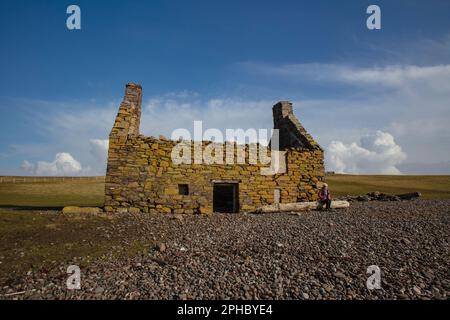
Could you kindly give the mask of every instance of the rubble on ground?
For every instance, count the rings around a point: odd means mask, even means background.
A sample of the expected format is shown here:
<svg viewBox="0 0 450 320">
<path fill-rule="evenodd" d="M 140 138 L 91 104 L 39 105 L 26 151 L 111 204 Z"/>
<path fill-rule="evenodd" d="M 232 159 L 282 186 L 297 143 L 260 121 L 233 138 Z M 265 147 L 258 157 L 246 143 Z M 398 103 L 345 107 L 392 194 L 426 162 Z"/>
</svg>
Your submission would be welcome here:
<svg viewBox="0 0 450 320">
<path fill-rule="evenodd" d="M 393 201 L 412 200 L 417 199 L 421 197 L 421 192 L 415 192 L 396 195 L 388 194 L 381 192 L 377 191 L 373 191 L 363 195 L 352 196 L 348 195 L 340 198 L 341 200 L 345 200 L 350 202 L 355 201 L 365 202 L 370 201 Z"/>
</svg>

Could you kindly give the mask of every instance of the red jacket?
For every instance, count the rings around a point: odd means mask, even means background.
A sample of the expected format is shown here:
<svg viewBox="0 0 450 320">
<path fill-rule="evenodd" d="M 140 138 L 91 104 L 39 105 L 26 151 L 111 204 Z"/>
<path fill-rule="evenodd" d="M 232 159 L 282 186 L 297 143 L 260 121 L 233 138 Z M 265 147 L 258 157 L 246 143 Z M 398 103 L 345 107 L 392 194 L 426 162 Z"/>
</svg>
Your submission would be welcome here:
<svg viewBox="0 0 450 320">
<path fill-rule="evenodd" d="M 331 194 L 328 189 L 324 190 L 325 189 L 320 189 L 319 193 L 318 194 L 319 199 L 320 201 L 331 200 Z"/>
</svg>

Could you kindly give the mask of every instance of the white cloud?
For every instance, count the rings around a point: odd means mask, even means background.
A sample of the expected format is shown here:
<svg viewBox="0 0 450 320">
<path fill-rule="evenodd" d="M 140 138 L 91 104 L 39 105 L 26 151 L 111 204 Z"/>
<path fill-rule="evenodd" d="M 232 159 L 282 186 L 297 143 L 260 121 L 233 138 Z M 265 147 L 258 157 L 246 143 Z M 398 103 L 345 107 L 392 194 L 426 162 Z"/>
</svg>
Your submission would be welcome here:
<svg viewBox="0 0 450 320">
<path fill-rule="evenodd" d="M 91 153 L 95 158 L 99 159 L 103 159 L 107 157 L 108 148 L 109 146 L 109 140 L 105 139 L 90 139 L 89 141 L 90 145 L 90 149 Z"/>
<path fill-rule="evenodd" d="M 197 95 L 187 99 L 162 96 L 149 99 L 143 106 L 141 121 L 141 134 L 158 136 L 161 134 L 169 138 L 175 129 L 184 128 L 190 131 L 192 137 L 193 135 L 193 122 L 199 120 L 203 122 L 203 132 L 209 128 L 215 128 L 220 130 L 224 135 L 226 129 L 235 129 L 239 128 L 246 129 L 252 128 L 257 129 L 271 129 L 273 125 L 272 122 L 272 106 L 274 102 L 261 100 L 255 101 L 236 99 L 231 98 L 227 99 L 223 99 L 215 98 L 207 100 L 200 100 Z"/>
<path fill-rule="evenodd" d="M 83 164 L 82 174 L 97 175 L 105 175 L 108 143 L 107 138 L 115 119 L 120 101 L 115 101 L 101 106 L 87 102 L 84 107 L 79 106 L 83 103 L 78 103 L 71 105 L 53 102 L 51 108 L 57 110 L 51 114 L 42 112 L 39 112 L 40 108 L 33 108 L 33 118 L 38 119 L 36 130 L 48 140 L 48 146 L 43 153 L 42 145 L 39 150 L 35 150 L 27 146 L 20 145 L 15 148 L 21 150 L 24 157 L 37 159 L 41 159 L 48 156 L 48 154 L 57 154 L 61 149 L 74 156 L 79 162 Z M 28 151 L 28 155 L 24 154 Z"/>
<path fill-rule="evenodd" d="M 361 68 L 341 67 L 339 70 L 331 80 L 339 80 L 355 84 L 376 84 L 395 87 L 402 87 L 407 84 L 431 80 L 437 85 L 441 80 L 450 79 L 450 65 L 426 66 L 421 66 L 409 65 L 407 66 L 395 65 L 383 67 Z M 447 88 L 449 88 L 448 83 L 442 84 Z"/>
<path fill-rule="evenodd" d="M 35 166 L 35 165 L 30 162 L 26 160 L 23 160 L 23 161 L 20 168 L 25 172 L 29 174 L 34 174 Z"/>
<path fill-rule="evenodd" d="M 307 94 L 312 93 L 320 96 L 301 99 L 301 107 L 311 133 L 324 145 L 328 145 L 332 140 L 338 140 L 348 144 L 359 139 L 355 135 L 379 129 L 393 134 L 413 163 L 447 163 L 450 159 L 450 128 L 447 124 L 450 114 L 450 64 L 430 65 L 395 65 L 360 67 L 342 64 L 303 64 L 271 65 L 248 63 L 243 66 L 250 72 L 263 78 L 267 76 L 271 84 L 275 78 L 282 83 L 293 84 Z"/>
<path fill-rule="evenodd" d="M 203 120 L 203 132 L 209 128 L 218 128 L 225 133 L 225 128 L 263 128 L 272 129 L 272 101 L 252 101 L 236 99 L 213 99 L 205 100 L 197 93 L 184 91 L 152 97 L 143 101 L 141 121 L 141 134 L 157 136 L 164 135 L 169 138 L 174 130 L 180 128 L 187 128 L 193 135 L 193 124 L 195 120 Z M 31 148 L 25 145 L 17 145 L 15 149 L 20 150 L 23 157 L 39 159 L 52 152 L 58 152 L 51 150 L 64 148 L 90 170 L 83 168 L 79 174 L 104 175 L 106 170 L 108 143 L 108 135 L 114 122 L 120 102 L 108 104 L 106 107 L 92 106 L 86 110 L 81 110 L 67 106 L 64 111 L 58 112 L 51 116 L 39 117 L 39 130 L 49 138 L 52 147 L 41 153 L 42 148 Z M 21 169 L 29 174 L 31 170 L 25 171 L 23 164 Z M 37 172 L 37 164 L 32 173 Z M 44 168 L 45 164 L 39 167 Z"/>
<path fill-rule="evenodd" d="M 170 138 L 172 131 L 179 128 L 186 128 L 193 134 L 193 121 L 198 120 L 203 120 L 203 132 L 209 128 L 218 128 L 224 132 L 226 128 L 265 128 L 272 129 L 272 101 L 252 101 L 236 99 L 213 99 L 205 100 L 197 93 L 182 91 L 149 98 L 143 101 L 141 121 L 141 134 L 157 136 L 164 135 Z M 36 148 L 32 145 L 15 145 L 16 152 L 22 157 L 39 159 L 64 148 L 78 160 L 85 165 L 79 174 L 105 175 L 108 145 L 108 135 L 114 122 L 120 102 L 110 103 L 106 107 L 92 106 L 84 110 L 74 107 L 66 106 L 63 111 L 54 113 L 53 115 L 36 113 L 32 115 L 39 120 L 37 129 L 48 138 L 48 145 Z M 30 170 L 26 171 L 22 163 L 22 171 L 30 173 Z M 33 170 L 34 175 L 38 167 Z M 40 168 L 46 167 L 44 163 Z"/>
<path fill-rule="evenodd" d="M 50 162 L 42 161 L 38 161 L 36 165 L 33 164 L 26 160 L 24 160 L 21 167 L 25 172 L 30 173 L 37 176 L 72 176 L 84 174 L 89 172 L 89 168 L 83 168 L 79 161 L 76 160 L 72 155 L 68 153 L 63 152 L 56 154 L 54 161 Z"/>
<path fill-rule="evenodd" d="M 392 86 L 401 87 L 408 83 L 416 81 L 426 81 L 431 79 L 436 83 L 444 79 L 450 79 L 450 65 L 419 66 L 413 65 L 389 65 L 381 67 L 376 66 L 370 67 L 359 67 L 342 64 L 324 64 L 320 63 L 300 64 L 288 64 L 276 66 L 256 63 L 241 63 L 240 65 L 248 71 L 271 76 L 289 77 L 293 79 L 308 81 L 319 81 L 335 83 L 339 81 L 356 85 L 377 84 L 388 86 Z M 449 84 L 445 82 L 444 86 L 449 89 Z"/>
<path fill-rule="evenodd" d="M 400 146 L 396 144 L 392 135 L 381 131 L 377 131 L 373 134 L 369 134 L 362 137 L 359 144 L 355 143 L 345 144 L 340 141 L 332 141 L 327 149 L 326 158 L 327 170 L 342 173 L 351 173 L 358 174 L 362 173 L 379 174 L 401 174 L 397 166 L 406 159 L 406 155 L 402 150 Z"/>
<path fill-rule="evenodd" d="M 421 103 L 426 97 L 405 97 L 401 95 L 390 95 L 382 97 L 371 97 L 367 99 L 311 99 L 303 101 L 294 101 L 295 113 L 306 128 L 323 146 L 330 145 L 326 153 L 328 170 L 358 173 L 399 173 L 398 166 L 403 159 L 404 152 L 395 147 L 396 143 L 388 139 L 391 135 L 378 137 L 376 142 L 369 137 L 363 138 L 359 144 L 351 143 L 373 130 L 373 125 L 394 134 L 402 146 L 409 146 L 406 150 L 412 161 L 427 163 L 431 162 L 448 161 L 448 141 L 443 138 L 450 136 L 450 130 L 444 125 L 440 125 L 438 130 L 434 124 L 443 122 L 442 117 L 433 117 L 433 111 L 421 109 Z M 186 127 L 192 134 L 194 120 L 203 120 L 203 132 L 208 128 L 216 128 L 224 132 L 226 128 L 262 128 L 271 129 L 273 125 L 271 107 L 277 101 L 263 100 L 246 100 L 235 98 L 202 100 L 199 94 L 180 95 L 171 94 L 160 96 L 156 96 L 144 101 L 141 120 L 141 134 L 157 136 L 161 134 L 170 137 L 173 130 Z M 97 112 L 95 108 L 79 113 L 66 113 L 61 116 L 50 117 L 46 125 L 52 128 L 51 135 L 56 138 L 55 147 L 66 147 L 91 170 L 83 170 L 83 174 L 101 175 L 105 174 L 108 142 L 107 137 L 117 112 L 118 105 Z M 443 137 L 441 147 L 427 142 L 435 139 L 436 135 Z M 442 104 L 435 99 L 428 104 L 429 108 L 439 109 Z M 420 122 L 414 121 L 414 115 L 423 112 Z M 95 113 L 98 121 L 92 121 L 93 114 Z M 95 134 L 97 138 L 92 140 L 91 134 Z"/>
<path fill-rule="evenodd" d="M 337 64 L 293 64 L 277 66 L 246 63 L 246 70 L 255 73 L 260 78 L 267 75 L 271 85 L 276 81 L 282 83 L 295 83 L 295 87 L 308 94 L 313 91 L 319 96 L 287 95 L 282 98 L 293 100 L 296 115 L 305 127 L 324 147 L 334 141 L 335 152 L 360 154 L 359 162 L 367 161 L 368 165 L 352 163 L 351 157 L 343 163 L 347 172 L 351 166 L 362 173 L 376 171 L 396 172 L 399 163 L 388 165 L 389 169 L 377 167 L 371 159 L 387 154 L 353 142 L 359 140 L 361 136 L 379 129 L 393 135 L 396 141 L 408 155 L 408 161 L 421 164 L 446 163 L 450 160 L 450 128 L 447 124 L 450 114 L 450 65 L 419 66 L 415 65 L 390 65 L 382 67 L 360 67 Z M 271 106 L 278 101 L 279 96 L 260 99 L 244 98 L 237 96 L 206 98 L 195 92 L 184 91 L 148 97 L 144 85 L 144 97 L 141 121 L 141 134 L 170 137 L 173 130 L 184 127 L 192 133 L 194 120 L 203 120 L 203 131 L 209 128 L 216 128 L 224 132 L 226 128 L 256 128 L 271 129 L 273 125 Z M 41 159 L 60 150 L 66 150 L 87 167 L 91 168 L 90 174 L 105 174 L 108 135 L 114 122 L 120 102 L 116 101 L 102 106 L 92 104 L 85 108 L 81 108 L 82 103 L 73 107 L 67 105 L 59 112 L 54 113 L 42 112 L 38 118 L 36 130 L 47 137 L 48 144 L 39 146 L 15 145 L 15 152 L 20 153 L 19 159 Z M 279 94 L 286 94 L 285 90 L 281 87 Z M 56 111 L 60 103 L 53 102 Z M 343 154 L 336 162 L 345 160 Z"/>
<path fill-rule="evenodd" d="M 90 139 L 89 142 L 91 155 L 94 157 L 95 161 L 92 166 L 93 168 L 94 173 L 97 174 L 104 175 L 106 171 L 107 157 L 108 154 L 109 140 L 105 139 Z"/>
</svg>

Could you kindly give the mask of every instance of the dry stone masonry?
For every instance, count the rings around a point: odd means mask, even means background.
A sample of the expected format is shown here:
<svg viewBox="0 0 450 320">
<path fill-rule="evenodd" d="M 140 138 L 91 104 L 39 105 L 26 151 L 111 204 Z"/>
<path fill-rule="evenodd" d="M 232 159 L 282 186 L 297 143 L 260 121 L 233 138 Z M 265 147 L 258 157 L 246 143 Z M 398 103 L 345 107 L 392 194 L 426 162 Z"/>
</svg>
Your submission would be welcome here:
<svg viewBox="0 0 450 320">
<path fill-rule="evenodd" d="M 280 159 L 286 162 L 281 165 L 284 169 L 281 173 L 266 175 L 261 174 L 261 168 L 269 165 L 253 164 L 248 160 L 251 144 L 239 145 L 232 143 L 234 160 L 238 158 L 238 150 L 244 150 L 247 161 L 243 164 L 227 164 L 225 160 L 223 164 L 199 164 L 192 161 L 192 164 L 174 164 L 171 157 L 172 149 L 181 141 L 174 141 L 163 138 L 145 137 L 139 133 L 141 111 L 142 89 L 140 85 L 131 83 L 126 86 L 125 95 L 110 134 L 105 193 L 105 211 L 110 212 L 182 213 L 191 214 L 197 213 L 208 214 L 214 212 L 253 212 L 260 206 L 281 203 L 287 203 L 317 200 L 317 194 L 319 186 L 324 177 L 323 150 L 306 131 L 293 114 L 292 104 L 286 101 L 278 102 L 273 108 L 274 128 L 279 130 L 280 143 L 278 151 L 286 155 Z M 202 141 L 200 146 L 203 150 L 212 142 Z"/>
</svg>

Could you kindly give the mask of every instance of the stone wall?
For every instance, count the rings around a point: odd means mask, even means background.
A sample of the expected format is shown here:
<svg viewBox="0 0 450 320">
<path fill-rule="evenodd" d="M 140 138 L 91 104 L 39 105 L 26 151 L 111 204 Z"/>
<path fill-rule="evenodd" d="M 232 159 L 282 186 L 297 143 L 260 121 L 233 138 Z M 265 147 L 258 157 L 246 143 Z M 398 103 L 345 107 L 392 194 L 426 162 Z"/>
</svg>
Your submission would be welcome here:
<svg viewBox="0 0 450 320">
<path fill-rule="evenodd" d="M 323 150 L 303 128 L 293 114 L 291 104 L 287 102 L 280 102 L 273 107 L 274 121 L 275 128 L 280 129 L 280 149 L 285 155 L 285 172 L 272 175 L 261 175 L 261 168 L 269 166 L 258 163 L 249 164 L 249 148 L 262 148 L 258 145 L 239 145 L 228 143 L 222 146 L 224 150 L 228 150 L 228 155 L 232 154 L 235 164 L 227 164 L 225 151 L 223 157 L 223 164 L 196 164 L 192 155 L 192 164 L 174 164 L 171 157 L 173 149 L 181 141 L 173 141 L 162 138 L 146 137 L 139 134 L 142 89 L 139 85 L 129 84 L 126 88 L 125 95 L 110 136 L 105 192 L 105 211 L 110 212 L 116 211 L 120 212 L 209 213 L 213 212 L 213 187 L 215 183 L 238 183 L 239 197 L 238 195 L 239 211 L 254 211 L 258 206 L 275 203 L 275 189 L 279 190 L 281 203 L 317 200 L 318 182 L 322 181 L 324 175 Z M 238 155 L 244 149 L 246 161 L 242 164 L 236 164 Z M 212 142 L 203 142 L 196 146 L 204 151 L 211 146 Z M 188 195 L 180 194 L 179 185 L 188 185 Z M 187 144 L 194 155 L 194 143 L 183 141 Z M 269 157 L 272 150 L 267 150 Z"/>
</svg>

